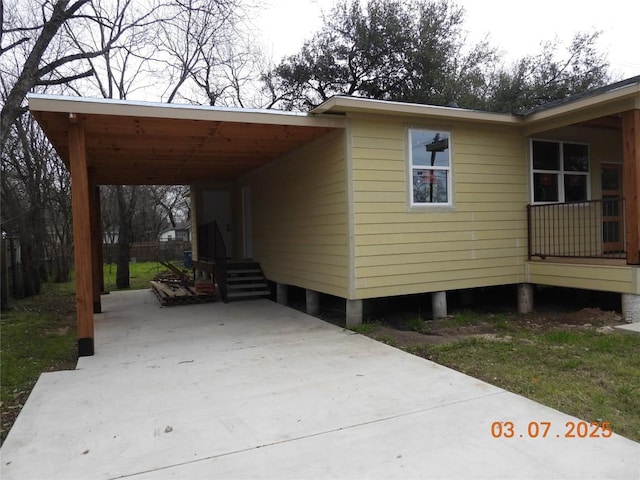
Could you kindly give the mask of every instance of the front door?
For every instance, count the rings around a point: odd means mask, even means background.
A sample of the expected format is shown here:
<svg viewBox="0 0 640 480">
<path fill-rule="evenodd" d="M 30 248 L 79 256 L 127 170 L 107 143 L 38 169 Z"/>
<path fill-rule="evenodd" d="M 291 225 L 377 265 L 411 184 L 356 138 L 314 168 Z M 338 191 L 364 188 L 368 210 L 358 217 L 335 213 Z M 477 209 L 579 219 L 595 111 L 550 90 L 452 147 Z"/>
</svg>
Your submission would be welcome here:
<svg viewBox="0 0 640 480">
<path fill-rule="evenodd" d="M 602 192 L 602 227 L 603 253 L 621 253 L 624 249 L 623 241 L 622 192 L 621 165 L 617 164 L 603 164 L 601 170 Z"/>
</svg>

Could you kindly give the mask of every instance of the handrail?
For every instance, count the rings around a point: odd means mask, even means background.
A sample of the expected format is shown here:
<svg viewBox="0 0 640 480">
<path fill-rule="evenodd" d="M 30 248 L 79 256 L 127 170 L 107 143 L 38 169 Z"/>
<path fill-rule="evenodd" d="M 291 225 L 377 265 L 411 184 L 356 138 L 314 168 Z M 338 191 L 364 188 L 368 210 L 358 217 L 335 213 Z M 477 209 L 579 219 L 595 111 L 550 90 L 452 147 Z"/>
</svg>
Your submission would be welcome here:
<svg viewBox="0 0 640 480">
<path fill-rule="evenodd" d="M 198 260 L 204 262 L 209 262 L 213 264 L 213 272 L 214 280 L 217 285 L 217 291 L 220 299 L 227 303 L 227 270 L 226 266 L 227 258 L 227 249 L 217 222 L 213 221 L 198 226 Z"/>
<path fill-rule="evenodd" d="M 537 257 L 544 258 L 551 257 L 598 258 L 625 258 L 624 211 L 625 206 L 623 197 L 588 201 L 532 205 L 527 205 L 528 251 L 528 258 Z"/>
</svg>

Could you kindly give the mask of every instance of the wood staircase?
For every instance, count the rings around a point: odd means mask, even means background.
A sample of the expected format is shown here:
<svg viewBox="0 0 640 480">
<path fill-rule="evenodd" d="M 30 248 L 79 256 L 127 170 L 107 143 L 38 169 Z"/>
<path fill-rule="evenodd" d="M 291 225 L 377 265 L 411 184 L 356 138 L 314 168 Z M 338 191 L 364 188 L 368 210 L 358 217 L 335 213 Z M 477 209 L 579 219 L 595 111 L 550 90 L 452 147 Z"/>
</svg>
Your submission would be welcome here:
<svg viewBox="0 0 640 480">
<path fill-rule="evenodd" d="M 225 302 L 236 300 L 265 297 L 271 295 L 268 283 L 258 263 L 251 260 L 233 260 L 228 258 L 226 246 L 217 222 L 213 221 L 205 224 L 198 225 L 198 234 L 199 260 L 194 261 L 195 269 L 213 278 L 215 282 L 217 298 Z"/>
<path fill-rule="evenodd" d="M 272 295 L 268 283 L 258 263 L 250 261 L 233 261 L 229 260 L 226 264 L 226 292 L 223 293 L 223 301 L 229 301 L 264 297 Z"/>
</svg>

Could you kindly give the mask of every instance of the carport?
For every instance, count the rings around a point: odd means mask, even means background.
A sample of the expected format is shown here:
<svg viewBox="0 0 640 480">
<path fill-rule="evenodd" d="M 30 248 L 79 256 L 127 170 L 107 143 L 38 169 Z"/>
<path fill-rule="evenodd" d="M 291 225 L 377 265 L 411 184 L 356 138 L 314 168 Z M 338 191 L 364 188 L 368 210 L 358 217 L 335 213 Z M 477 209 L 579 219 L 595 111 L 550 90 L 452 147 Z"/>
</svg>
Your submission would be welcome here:
<svg viewBox="0 0 640 480">
<path fill-rule="evenodd" d="M 567 422 L 580 423 L 578 419 L 476 379 L 268 300 L 194 305 L 160 308 L 150 290 L 118 291 L 104 298 L 105 309 L 96 325 L 101 347 L 94 356 L 79 358 L 77 370 L 43 373 L 1 449 L 0 476 L 4 479 L 204 479 L 261 478 L 274 479 L 443 478 L 532 479 L 638 478 L 640 467 L 640 444 L 620 436 L 587 438 L 585 433 L 568 436 Z M 549 423 L 549 432 L 543 433 L 542 422 Z"/>
<path fill-rule="evenodd" d="M 257 110 L 162 104 L 42 95 L 29 95 L 29 108 L 71 173 L 77 296 L 78 352 L 80 356 L 94 355 L 94 313 L 101 312 L 101 256 L 102 241 L 98 185 L 184 184 L 191 185 L 197 182 L 230 182 L 336 129 L 345 128 L 342 119 L 328 116 Z"/>
</svg>

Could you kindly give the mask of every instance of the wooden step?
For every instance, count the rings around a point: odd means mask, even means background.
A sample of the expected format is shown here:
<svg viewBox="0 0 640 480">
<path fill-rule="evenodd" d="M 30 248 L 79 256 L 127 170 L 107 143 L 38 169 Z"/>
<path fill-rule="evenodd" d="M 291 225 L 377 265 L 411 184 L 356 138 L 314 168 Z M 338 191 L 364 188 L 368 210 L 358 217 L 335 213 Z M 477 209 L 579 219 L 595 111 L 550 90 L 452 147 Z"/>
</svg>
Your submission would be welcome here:
<svg viewBox="0 0 640 480">
<path fill-rule="evenodd" d="M 251 275 L 249 276 L 236 276 L 228 277 L 228 282 L 233 281 L 233 282 L 242 281 L 253 281 L 257 280 L 261 281 L 265 281 L 265 277 L 261 275 Z"/>
<path fill-rule="evenodd" d="M 231 269 L 227 268 L 227 274 L 229 275 L 236 274 L 252 274 L 261 273 L 261 269 Z"/>
<path fill-rule="evenodd" d="M 231 299 L 232 298 L 236 299 L 241 298 L 245 298 L 260 297 L 269 295 L 272 293 L 268 290 L 260 290 L 258 291 L 231 291 L 227 293 L 227 297 Z"/>
<path fill-rule="evenodd" d="M 225 266 L 229 269 L 259 269 L 260 267 L 258 263 L 254 262 L 227 262 Z"/>
<path fill-rule="evenodd" d="M 227 287 L 229 290 L 234 289 L 234 290 L 241 289 L 248 289 L 263 288 L 263 289 L 267 287 L 267 283 L 265 282 L 262 282 L 258 283 L 247 283 L 227 284 Z"/>
<path fill-rule="evenodd" d="M 244 262 L 240 261 L 226 263 L 226 300 L 237 300 L 270 296 L 271 292 L 261 269 L 259 263 L 251 261 Z"/>
</svg>

